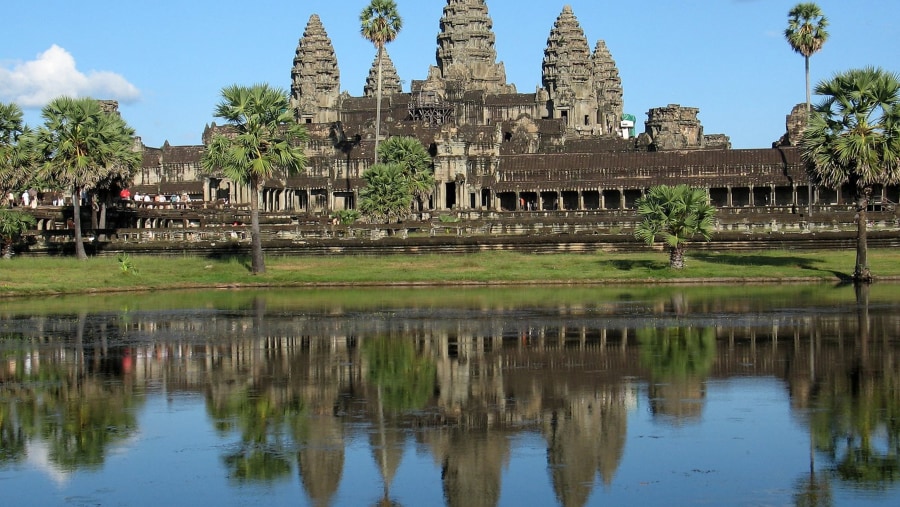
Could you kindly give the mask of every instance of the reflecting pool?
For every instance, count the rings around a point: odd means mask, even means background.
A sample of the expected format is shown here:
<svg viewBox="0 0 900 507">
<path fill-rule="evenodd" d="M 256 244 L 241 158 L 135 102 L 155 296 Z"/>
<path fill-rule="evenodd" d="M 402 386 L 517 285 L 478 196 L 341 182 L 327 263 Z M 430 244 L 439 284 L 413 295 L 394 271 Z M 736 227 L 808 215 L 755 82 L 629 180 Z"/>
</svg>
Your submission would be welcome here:
<svg viewBox="0 0 900 507">
<path fill-rule="evenodd" d="M 0 301 L 0 498 L 3 505 L 148 506 L 170 505 L 449 506 L 750 505 L 900 505 L 900 285 L 878 284 L 859 291 L 850 286 L 799 286 L 407 288 L 168 292 Z"/>
</svg>

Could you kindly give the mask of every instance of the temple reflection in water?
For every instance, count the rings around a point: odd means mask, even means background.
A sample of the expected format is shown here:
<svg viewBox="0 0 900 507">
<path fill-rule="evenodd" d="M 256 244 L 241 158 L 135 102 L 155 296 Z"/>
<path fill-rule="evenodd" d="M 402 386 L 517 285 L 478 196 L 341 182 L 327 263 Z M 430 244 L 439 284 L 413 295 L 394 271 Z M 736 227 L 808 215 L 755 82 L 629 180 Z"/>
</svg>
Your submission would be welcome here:
<svg viewBox="0 0 900 507">
<path fill-rule="evenodd" d="M 647 410 L 659 424 L 678 427 L 702 421 L 710 381 L 757 376 L 781 381 L 797 419 L 809 427 L 811 448 L 832 461 L 835 478 L 888 485 L 899 478 L 900 450 L 900 370 L 897 366 L 900 313 L 885 304 L 793 307 L 754 298 L 695 297 L 676 290 L 659 298 L 626 298 L 586 303 L 508 305 L 491 296 L 444 309 L 414 296 L 406 305 L 363 308 L 332 303 L 295 308 L 262 293 L 231 307 L 28 314 L 6 313 L 3 317 L 3 366 L 0 370 L 0 467 L 21 461 L 40 450 L 59 471 L 102 468 L 109 447 L 139 432 L 138 413 L 148 396 L 202 395 L 210 423 L 219 434 L 240 434 L 240 445 L 229 447 L 222 457 L 232 483 L 265 482 L 296 474 L 313 505 L 332 505 L 344 479 L 349 441 L 366 439 L 388 501 L 407 445 L 429 455 L 439 471 L 445 505 L 499 505 L 504 471 L 511 459 L 511 440 L 524 433 L 542 435 L 553 494 L 561 506 L 585 506 L 597 485 L 613 485 L 626 447 L 630 411 Z M 784 297 L 796 304 L 797 294 Z"/>
</svg>

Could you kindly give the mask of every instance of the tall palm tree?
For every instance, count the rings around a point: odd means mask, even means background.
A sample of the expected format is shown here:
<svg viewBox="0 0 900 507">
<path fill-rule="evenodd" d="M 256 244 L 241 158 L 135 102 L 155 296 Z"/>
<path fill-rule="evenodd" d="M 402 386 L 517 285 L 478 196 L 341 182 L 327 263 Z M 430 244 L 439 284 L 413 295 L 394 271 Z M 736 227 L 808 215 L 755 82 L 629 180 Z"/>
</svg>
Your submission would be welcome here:
<svg viewBox="0 0 900 507">
<path fill-rule="evenodd" d="M 806 107 L 808 117 L 811 109 L 809 64 L 810 57 L 821 49 L 828 37 L 827 27 L 828 22 L 818 5 L 812 2 L 807 2 L 798 4 L 788 12 L 788 26 L 783 34 L 793 50 L 804 56 L 805 72 Z M 812 182 L 808 180 L 808 214 L 812 216 L 813 194 L 813 187 Z"/>
<path fill-rule="evenodd" d="M 371 0 L 370 4 L 364 8 L 360 15 L 361 35 L 376 46 L 377 52 L 378 67 L 377 80 L 376 115 L 375 150 L 375 164 L 378 164 L 378 146 L 380 133 L 382 86 L 382 58 L 385 45 L 395 40 L 402 27 L 402 20 L 399 14 L 394 0 Z"/>
<path fill-rule="evenodd" d="M 867 210 L 873 184 L 887 185 L 900 183 L 900 76 L 874 67 L 855 69 L 836 74 L 832 79 L 820 82 L 815 89 L 816 94 L 824 97 L 823 101 L 814 107 L 800 143 L 801 154 L 810 176 L 826 186 L 839 191 L 845 183 L 855 190 L 857 221 L 857 253 L 853 279 L 858 282 L 871 282 L 872 278 L 867 261 Z"/>
<path fill-rule="evenodd" d="M 698 235 L 707 241 L 712 237 L 715 208 L 710 204 L 705 190 L 682 185 L 673 186 L 663 185 L 651 187 L 646 195 L 637 201 L 637 211 L 642 220 L 635 229 L 635 237 L 651 246 L 655 241 L 657 236 L 661 236 L 664 242 L 669 248 L 671 269 L 684 269 L 684 254 L 687 242 Z"/>
<path fill-rule="evenodd" d="M 134 130 L 116 113 L 103 111 L 98 101 L 91 98 L 58 97 L 42 109 L 44 124 L 37 129 L 34 144 L 40 164 L 39 176 L 72 191 L 74 229 L 76 254 L 79 259 L 87 259 L 81 229 L 81 193 L 89 193 L 104 181 L 115 178 L 130 179 L 141 163 L 141 152 L 135 149 Z"/>
<path fill-rule="evenodd" d="M 265 273 L 265 269 L 259 223 L 259 195 L 260 185 L 282 171 L 286 174 L 303 171 L 307 162 L 302 143 L 308 139 L 305 128 L 294 121 L 289 105 L 289 98 L 287 92 L 264 83 L 248 86 L 231 85 L 222 89 L 222 100 L 216 107 L 214 116 L 225 120 L 229 126 L 224 133 L 217 133 L 210 142 L 201 161 L 204 170 L 211 173 L 219 171 L 234 182 L 251 186 L 251 235 L 252 251 L 251 270 L 253 274 Z"/>
<path fill-rule="evenodd" d="M 817 4 L 812 2 L 804 2 L 798 4 L 788 12 L 788 26 L 785 30 L 784 34 L 793 51 L 803 55 L 805 63 L 806 97 L 807 113 L 811 108 L 809 68 L 809 58 L 821 49 L 829 35 L 827 31 L 828 21 Z"/>
</svg>

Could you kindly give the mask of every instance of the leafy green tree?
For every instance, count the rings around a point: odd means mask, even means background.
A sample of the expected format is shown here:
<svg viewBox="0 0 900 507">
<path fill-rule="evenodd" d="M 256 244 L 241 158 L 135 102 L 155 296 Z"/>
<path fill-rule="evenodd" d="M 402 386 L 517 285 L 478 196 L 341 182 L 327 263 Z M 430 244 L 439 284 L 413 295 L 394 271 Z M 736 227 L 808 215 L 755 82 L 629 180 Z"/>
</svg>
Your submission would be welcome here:
<svg viewBox="0 0 900 507">
<path fill-rule="evenodd" d="M 392 163 L 388 164 L 381 163 L 372 166 L 362 174 L 367 184 L 360 192 L 360 212 L 374 221 L 386 223 L 397 221 L 408 213 L 412 202 L 412 195 L 409 190 L 407 176 L 401 164 Z"/>
<path fill-rule="evenodd" d="M 435 184 L 434 174 L 431 169 L 432 161 L 430 156 L 419 140 L 413 137 L 397 136 L 389 138 L 379 146 L 378 150 L 381 160 L 386 163 L 396 163 L 401 165 L 404 169 L 406 176 L 408 190 L 413 198 L 418 201 L 420 210 L 424 207 L 433 193 Z"/>
<path fill-rule="evenodd" d="M 824 97 L 823 101 L 814 107 L 800 143 L 801 154 L 810 176 L 826 186 L 839 191 L 844 184 L 849 185 L 855 192 L 857 219 L 856 264 L 853 275 L 854 281 L 871 282 L 872 278 L 867 259 L 867 210 L 873 186 L 900 183 L 900 84 L 900 76 L 877 68 L 869 67 L 862 69 L 855 69 L 836 74 L 832 79 L 820 82 L 815 89 L 816 94 Z"/>
<path fill-rule="evenodd" d="M 26 212 L 7 208 L 0 208 L 0 254 L 3 258 L 8 259 L 12 257 L 13 246 L 29 228 L 34 227 L 36 221 L 33 215 Z"/>
<path fill-rule="evenodd" d="M 377 78 L 375 148 L 376 146 L 375 164 L 378 164 L 378 147 L 380 134 L 382 87 L 382 60 L 385 45 L 395 40 L 402 27 L 402 20 L 399 14 L 394 0 L 371 0 L 370 4 L 363 9 L 360 15 L 361 35 L 375 46 L 377 50 L 378 69 Z"/>
<path fill-rule="evenodd" d="M 809 58 L 821 49 L 829 35 L 827 31 L 828 21 L 817 4 L 812 2 L 803 2 L 798 4 L 789 11 L 788 27 L 784 30 L 784 35 L 792 50 L 804 56 L 805 68 L 806 96 L 807 113 L 811 110 L 809 67 Z"/>
<path fill-rule="evenodd" d="M 129 179 L 141 164 L 141 152 L 135 148 L 134 131 L 118 114 L 103 111 L 96 99 L 60 97 L 50 102 L 41 112 L 45 124 L 37 129 L 34 142 L 39 164 L 38 171 L 40 177 L 54 182 L 72 192 L 73 202 L 76 255 L 80 259 L 87 259 L 82 236 L 80 200 L 81 192 L 90 192 L 108 180 L 117 178 Z"/>
<path fill-rule="evenodd" d="M 637 210 L 642 219 L 635 231 L 635 237 L 652 246 L 658 236 L 662 237 L 664 243 L 669 247 L 670 267 L 676 269 L 684 269 L 684 254 L 687 242 L 697 235 L 701 236 L 704 240 L 709 241 L 713 231 L 713 220 L 716 209 L 710 204 L 705 189 L 692 188 L 684 184 L 674 186 L 662 185 L 651 187 L 646 195 L 637 201 Z"/>
<path fill-rule="evenodd" d="M 262 183 L 280 173 L 287 174 L 303 171 L 307 161 L 302 143 L 309 139 L 303 126 L 295 122 L 289 107 L 289 99 L 286 91 L 271 87 L 267 84 L 256 84 L 251 87 L 232 85 L 222 89 L 222 100 L 215 109 L 214 116 L 226 120 L 229 127 L 222 133 L 216 134 L 208 145 L 201 162 L 206 171 L 212 173 L 220 172 L 237 183 L 249 185 L 251 190 L 251 208 L 252 274 L 265 273 L 259 221 L 259 190 Z"/>
</svg>

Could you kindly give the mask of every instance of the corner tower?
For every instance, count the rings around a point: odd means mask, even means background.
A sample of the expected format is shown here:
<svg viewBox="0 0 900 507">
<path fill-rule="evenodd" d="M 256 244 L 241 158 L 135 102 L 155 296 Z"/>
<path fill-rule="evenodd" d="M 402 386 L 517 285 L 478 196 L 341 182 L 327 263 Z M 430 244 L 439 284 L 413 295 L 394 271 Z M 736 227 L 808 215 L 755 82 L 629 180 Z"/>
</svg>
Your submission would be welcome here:
<svg viewBox="0 0 900 507">
<path fill-rule="evenodd" d="M 556 20 L 549 34 L 542 64 L 542 83 L 548 94 L 550 101 L 548 109 L 552 118 L 563 119 L 568 130 L 592 130 L 596 127 L 598 106 L 593 79 L 593 64 L 587 40 L 581 27 L 570 6 L 566 5 Z"/>
<path fill-rule="evenodd" d="M 334 48 L 317 14 L 312 14 L 296 49 L 291 76 L 291 105 L 295 110 L 297 121 L 304 123 L 327 123 L 339 120 L 340 75 Z"/>
<path fill-rule="evenodd" d="M 618 132 L 620 123 L 623 118 L 624 109 L 623 100 L 623 92 L 620 75 L 614 60 L 604 41 L 599 39 L 591 56 L 594 87 L 598 104 L 597 119 L 602 134 L 612 134 Z"/>
</svg>

